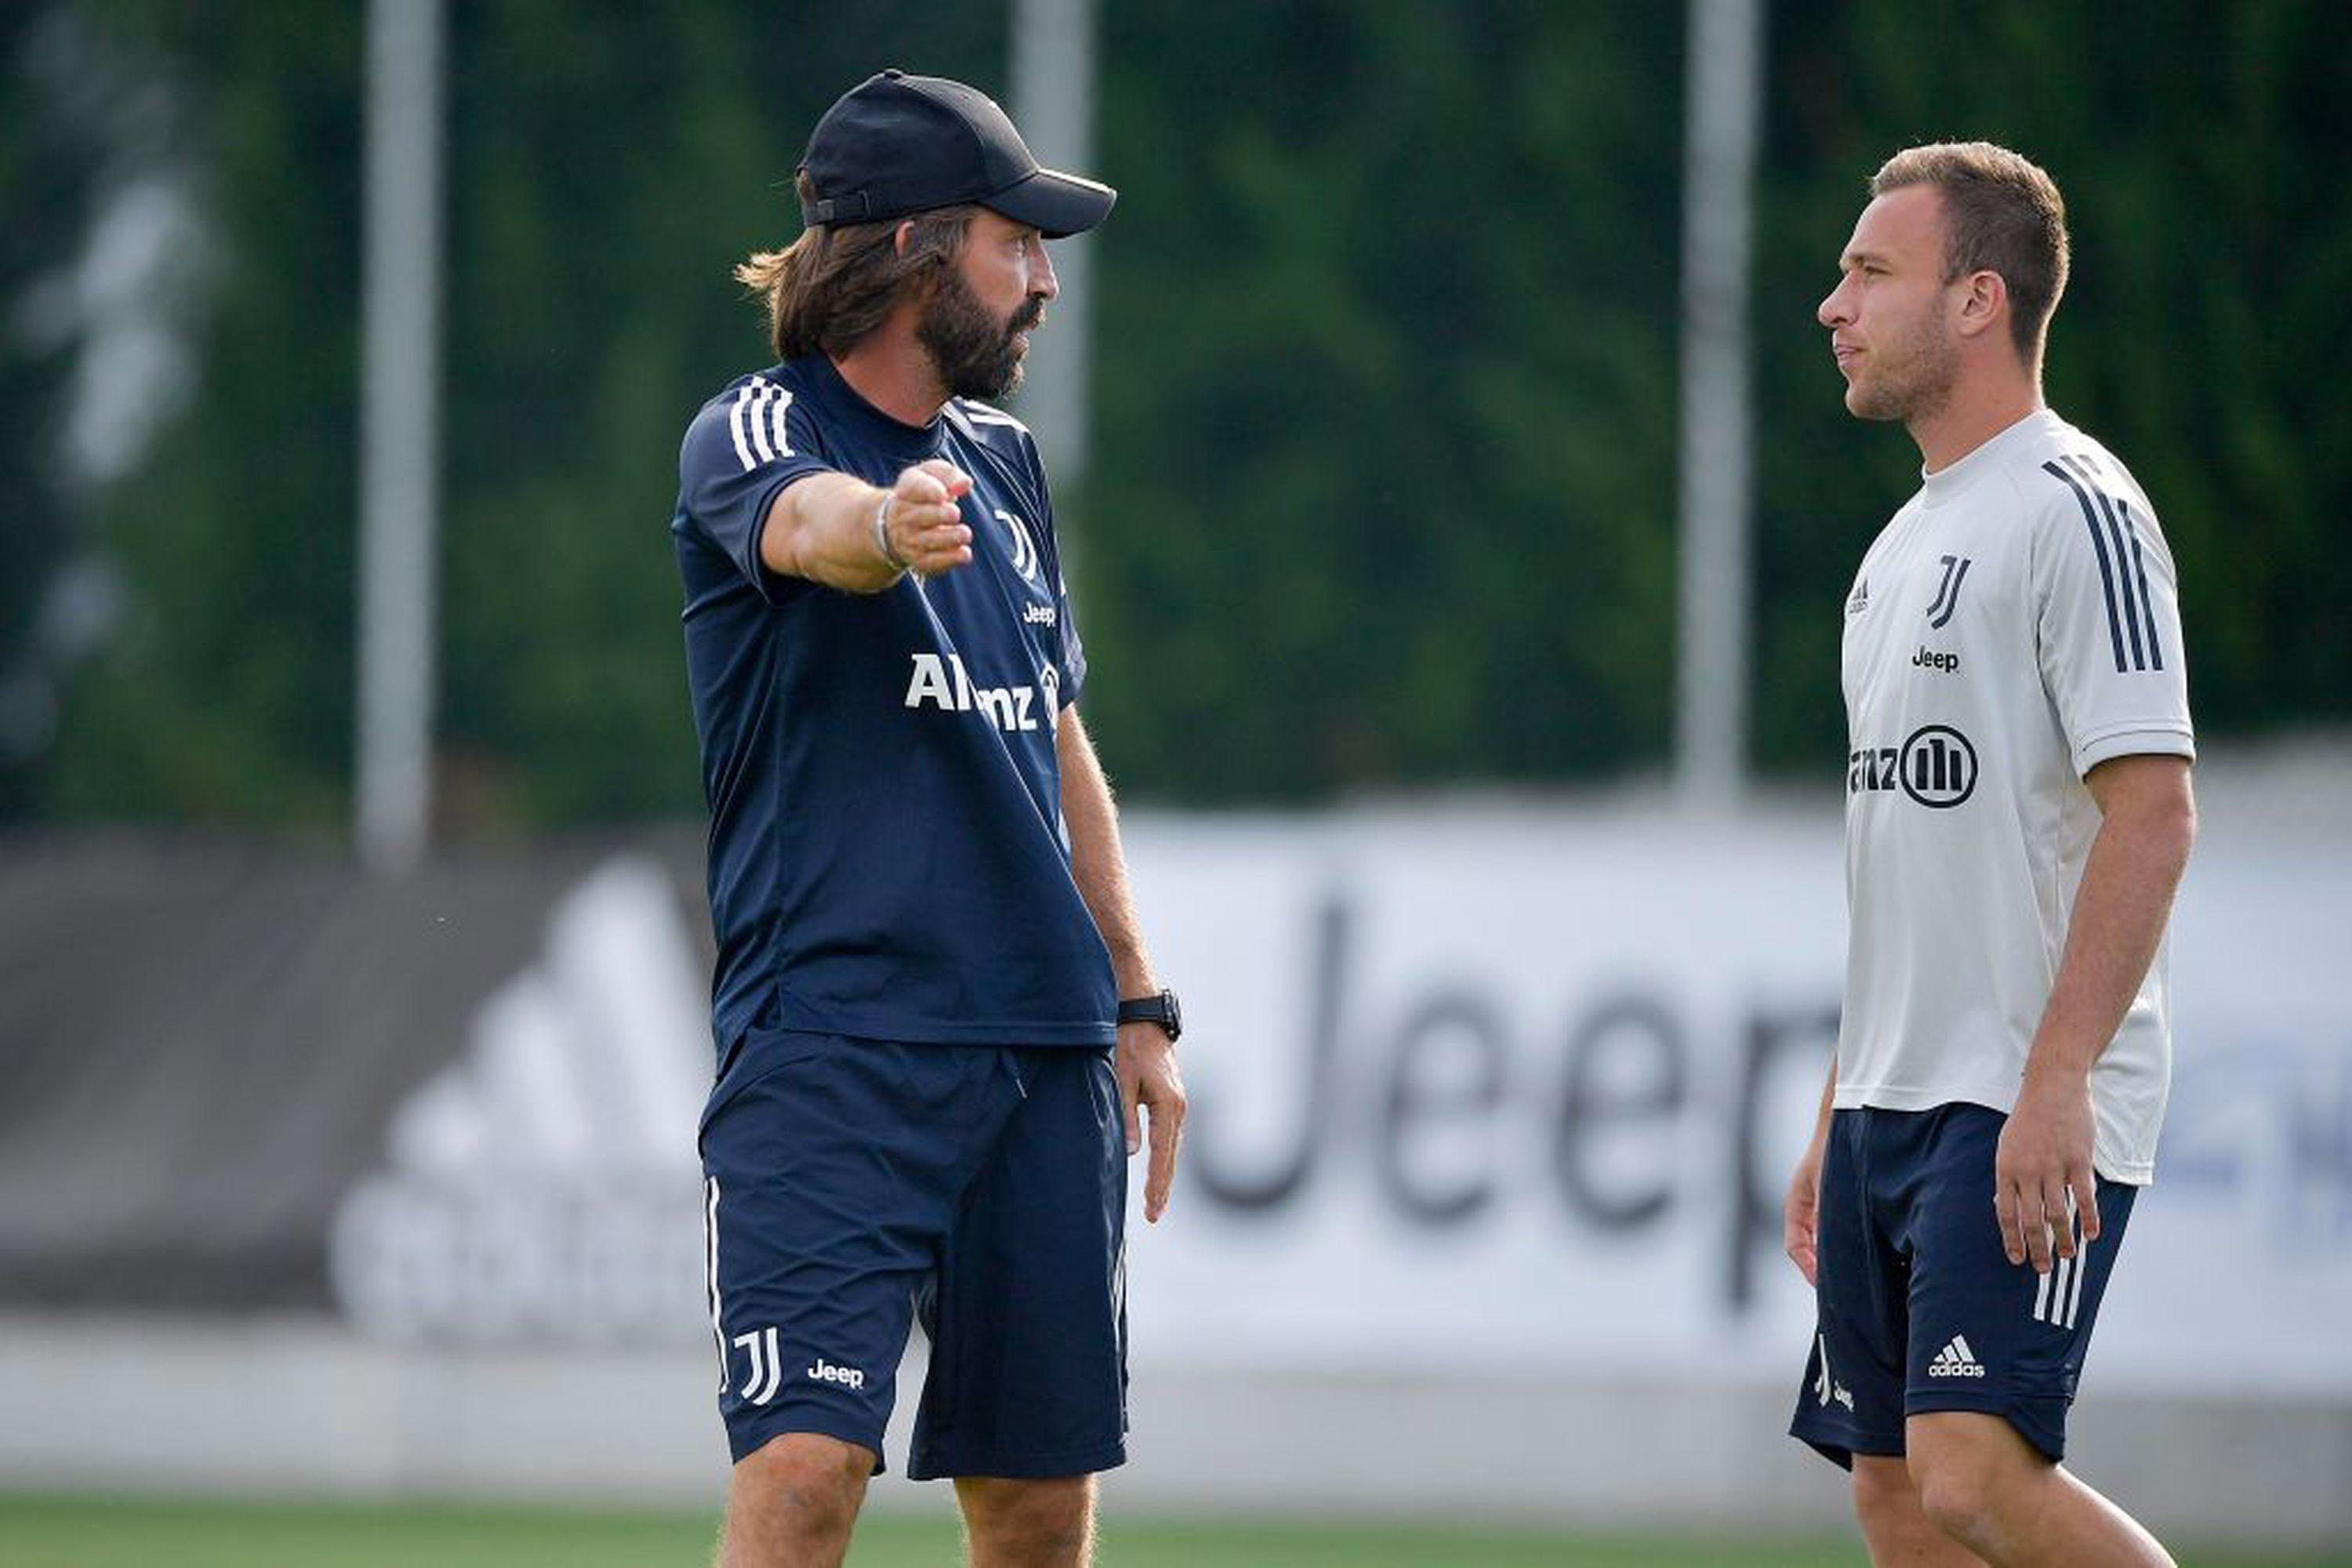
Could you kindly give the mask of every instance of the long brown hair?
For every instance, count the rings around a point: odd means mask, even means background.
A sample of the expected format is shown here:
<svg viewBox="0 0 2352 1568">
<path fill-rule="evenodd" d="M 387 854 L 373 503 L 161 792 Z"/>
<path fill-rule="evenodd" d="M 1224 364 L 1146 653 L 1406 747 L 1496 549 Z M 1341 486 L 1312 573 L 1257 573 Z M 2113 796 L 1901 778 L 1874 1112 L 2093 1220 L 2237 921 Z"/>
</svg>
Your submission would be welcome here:
<svg viewBox="0 0 2352 1568">
<path fill-rule="evenodd" d="M 934 276 L 959 255 L 974 208 L 965 205 L 924 211 L 902 219 L 810 226 L 784 250 L 755 253 L 733 269 L 734 277 L 766 302 L 773 347 L 781 359 L 823 352 L 838 358 L 873 332 L 904 297 L 929 289 Z M 897 248 L 894 237 L 902 222 L 912 225 L 905 250 Z M 803 172 L 797 181 L 803 202 L 813 197 L 808 176 Z"/>
</svg>

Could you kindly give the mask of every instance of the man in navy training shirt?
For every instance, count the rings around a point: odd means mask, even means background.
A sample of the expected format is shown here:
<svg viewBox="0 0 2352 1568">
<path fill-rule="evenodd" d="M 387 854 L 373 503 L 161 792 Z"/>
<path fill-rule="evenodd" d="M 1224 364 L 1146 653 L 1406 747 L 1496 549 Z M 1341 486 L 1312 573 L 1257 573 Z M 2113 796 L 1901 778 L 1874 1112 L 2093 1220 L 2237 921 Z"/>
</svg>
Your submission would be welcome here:
<svg viewBox="0 0 2352 1568">
<path fill-rule="evenodd" d="M 1093 228 L 1113 206 L 1110 187 L 1039 167 L 1000 108 L 969 86 L 887 70 L 849 91 L 817 123 L 796 178 L 805 232 L 736 269 L 768 306 L 778 363 L 733 382 L 700 409 L 684 437 L 673 537 L 684 584 L 688 665 L 709 805 L 717 1079 L 701 1127 L 709 1305 L 734 1468 L 719 1561 L 730 1565 L 840 1563 L 881 1445 L 913 1319 L 921 1317 L 931 1351 L 907 1466 L 914 1478 L 953 1477 L 976 1564 L 1083 1564 L 1092 1556 L 1094 1472 L 1124 1462 L 1126 1161 L 1150 1134 L 1144 1213 L 1156 1221 L 1168 1202 L 1185 1102 L 1172 1052 L 1180 1016 L 1152 970 L 1131 904 L 1110 793 L 1076 711 L 1087 666 L 1063 577 L 1047 483 L 1030 432 L 986 402 L 1016 387 L 1030 334 L 1058 291 L 1045 241 Z"/>
</svg>

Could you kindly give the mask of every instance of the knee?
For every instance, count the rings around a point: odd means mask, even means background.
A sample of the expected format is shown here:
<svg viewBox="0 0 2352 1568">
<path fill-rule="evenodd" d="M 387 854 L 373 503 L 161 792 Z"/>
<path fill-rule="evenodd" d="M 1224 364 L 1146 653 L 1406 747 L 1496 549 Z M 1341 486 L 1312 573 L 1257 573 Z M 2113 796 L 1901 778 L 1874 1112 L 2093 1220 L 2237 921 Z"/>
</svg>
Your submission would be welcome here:
<svg viewBox="0 0 2352 1568">
<path fill-rule="evenodd" d="M 736 1464 L 734 1489 L 764 1508 L 779 1509 L 814 1524 L 845 1525 L 856 1517 L 872 1468 L 873 1456 L 862 1447 L 819 1434 L 792 1433 L 778 1436 Z"/>
<path fill-rule="evenodd" d="M 1989 1446 L 1962 1440 L 1912 1446 L 1907 1470 L 1923 1515 L 1946 1535 L 1965 1544 L 1983 1542 L 1998 1534 L 1998 1511 L 2015 1496 L 2002 1478 L 2001 1456 L 1990 1451 Z"/>
<path fill-rule="evenodd" d="M 1913 1521 L 1919 1517 L 1920 1501 L 1903 1459 L 1858 1457 L 1854 1458 L 1853 1472 L 1853 1499 L 1858 1520 L 1867 1539 L 1899 1538 L 1908 1530 L 1916 1530 Z"/>
<path fill-rule="evenodd" d="M 958 1483 L 975 1548 L 975 1562 L 1087 1562 L 1093 1531 L 1094 1480 L 1090 1476 L 1034 1479 L 972 1479 Z"/>
</svg>

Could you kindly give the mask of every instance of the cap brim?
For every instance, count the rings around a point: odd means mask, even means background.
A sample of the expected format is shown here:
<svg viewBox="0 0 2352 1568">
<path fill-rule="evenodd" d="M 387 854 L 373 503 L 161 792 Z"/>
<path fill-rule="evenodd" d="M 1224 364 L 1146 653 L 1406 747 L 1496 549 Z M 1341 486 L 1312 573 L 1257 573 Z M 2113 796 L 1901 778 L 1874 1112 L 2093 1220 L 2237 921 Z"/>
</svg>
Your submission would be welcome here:
<svg viewBox="0 0 2352 1568">
<path fill-rule="evenodd" d="M 1105 220 L 1118 198 L 1113 187 L 1085 178 L 1043 168 L 1004 190 L 982 199 L 980 205 L 1018 222 L 1032 225 L 1046 238 L 1059 238 L 1090 230 Z"/>
</svg>

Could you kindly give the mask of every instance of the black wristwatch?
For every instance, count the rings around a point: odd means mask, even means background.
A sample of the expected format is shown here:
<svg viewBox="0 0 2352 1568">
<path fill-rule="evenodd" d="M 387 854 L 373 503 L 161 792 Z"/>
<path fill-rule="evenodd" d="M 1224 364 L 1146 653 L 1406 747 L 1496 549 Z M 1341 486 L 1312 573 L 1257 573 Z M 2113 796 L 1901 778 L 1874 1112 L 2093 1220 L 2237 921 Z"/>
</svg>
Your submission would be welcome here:
<svg viewBox="0 0 2352 1568">
<path fill-rule="evenodd" d="M 1172 1045 L 1181 1035 L 1181 1019 L 1177 996 L 1172 990 L 1163 988 L 1153 995 L 1119 1001 L 1117 1009 L 1117 1023 L 1149 1022 L 1160 1026 Z"/>
</svg>

